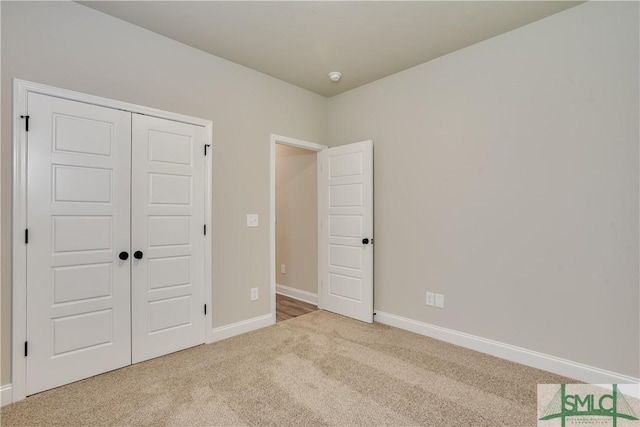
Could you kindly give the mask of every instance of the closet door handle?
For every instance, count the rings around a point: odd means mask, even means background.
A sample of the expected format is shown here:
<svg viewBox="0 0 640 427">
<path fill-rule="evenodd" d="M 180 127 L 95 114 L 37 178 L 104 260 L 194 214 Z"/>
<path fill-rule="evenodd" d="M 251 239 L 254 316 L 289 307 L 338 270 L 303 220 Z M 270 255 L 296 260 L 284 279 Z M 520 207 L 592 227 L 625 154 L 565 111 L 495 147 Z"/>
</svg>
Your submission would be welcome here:
<svg viewBox="0 0 640 427">
<path fill-rule="evenodd" d="M 134 255 L 134 258 L 138 259 L 142 259 L 143 257 L 143 252 L 141 251 L 135 251 L 133 257 Z"/>
<path fill-rule="evenodd" d="M 121 251 L 119 255 L 119 259 L 124 261 L 128 259 L 129 255 L 128 252 L 124 251 Z"/>
</svg>

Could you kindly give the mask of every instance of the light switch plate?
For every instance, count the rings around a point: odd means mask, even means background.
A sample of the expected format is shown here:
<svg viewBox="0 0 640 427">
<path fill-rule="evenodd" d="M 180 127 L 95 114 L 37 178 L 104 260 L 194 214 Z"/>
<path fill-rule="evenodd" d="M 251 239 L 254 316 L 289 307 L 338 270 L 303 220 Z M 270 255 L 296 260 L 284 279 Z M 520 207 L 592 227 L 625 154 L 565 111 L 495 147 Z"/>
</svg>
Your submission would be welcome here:
<svg viewBox="0 0 640 427">
<path fill-rule="evenodd" d="M 247 227 L 258 227 L 258 215 L 256 214 L 247 214 Z"/>
<path fill-rule="evenodd" d="M 435 294 L 435 306 L 438 308 L 444 308 L 444 295 L 440 294 Z"/>
</svg>

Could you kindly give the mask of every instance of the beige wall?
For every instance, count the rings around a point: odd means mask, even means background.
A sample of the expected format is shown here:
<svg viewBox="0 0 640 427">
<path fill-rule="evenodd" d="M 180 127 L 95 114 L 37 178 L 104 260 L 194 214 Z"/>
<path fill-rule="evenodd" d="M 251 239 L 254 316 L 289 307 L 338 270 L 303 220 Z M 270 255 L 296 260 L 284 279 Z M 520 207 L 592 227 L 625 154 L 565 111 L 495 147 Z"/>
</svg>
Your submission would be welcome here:
<svg viewBox="0 0 640 427">
<path fill-rule="evenodd" d="M 2 62 L 2 261 L 1 288 L 2 310 L 1 356 L 1 384 L 10 382 L 11 250 L 11 97 L 13 77 L 207 119 L 213 121 L 213 302 L 213 326 L 224 325 L 269 313 L 270 272 L 269 249 L 269 134 L 274 133 L 323 143 L 326 124 L 326 99 L 265 75 L 186 46 L 72 2 L 2 2 L 1 42 Z M 260 217 L 260 228 L 246 228 L 246 213 L 257 213 Z M 260 288 L 261 300 L 250 302 L 251 287 Z"/>
<path fill-rule="evenodd" d="M 373 138 L 375 148 L 375 309 L 640 378 L 639 259 L 639 108 L 638 3 L 591 2 L 330 99 L 328 140 L 333 145 Z M 444 310 L 425 306 L 426 290 L 445 294 Z"/>
<path fill-rule="evenodd" d="M 282 285 L 312 293 L 317 295 L 317 239 L 318 235 L 317 226 L 317 152 L 276 143 L 276 283 Z M 286 264 L 286 273 L 281 275 L 280 264 Z"/>
</svg>

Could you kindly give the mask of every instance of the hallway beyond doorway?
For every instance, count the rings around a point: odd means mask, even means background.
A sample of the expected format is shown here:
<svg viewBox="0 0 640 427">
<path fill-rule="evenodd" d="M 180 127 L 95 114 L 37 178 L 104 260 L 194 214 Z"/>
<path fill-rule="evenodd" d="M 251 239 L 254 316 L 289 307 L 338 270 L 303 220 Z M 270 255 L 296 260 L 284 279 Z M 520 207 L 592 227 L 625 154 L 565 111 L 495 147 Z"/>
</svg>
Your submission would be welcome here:
<svg viewBox="0 0 640 427">
<path fill-rule="evenodd" d="M 286 320 L 318 310 L 318 306 L 282 295 L 276 293 L 276 322 Z"/>
</svg>

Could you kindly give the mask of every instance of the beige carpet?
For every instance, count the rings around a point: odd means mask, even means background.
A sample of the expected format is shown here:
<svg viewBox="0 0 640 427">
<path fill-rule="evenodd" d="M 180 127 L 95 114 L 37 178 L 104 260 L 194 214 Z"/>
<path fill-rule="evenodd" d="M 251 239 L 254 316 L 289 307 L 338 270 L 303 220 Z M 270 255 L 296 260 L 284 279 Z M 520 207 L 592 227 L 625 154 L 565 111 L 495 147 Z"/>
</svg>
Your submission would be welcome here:
<svg viewBox="0 0 640 427">
<path fill-rule="evenodd" d="M 318 311 L 254 332 L 209 345 L 204 345 L 138 364 L 35 395 L 2 409 L 0 423 L 4 426 L 66 425 L 174 425 L 178 426 L 215 425 L 262 425 L 285 426 L 346 425 L 376 426 L 380 425 L 467 426 L 536 426 L 536 384 L 572 382 L 564 378 L 380 324 L 369 325 L 322 311 Z"/>
</svg>

